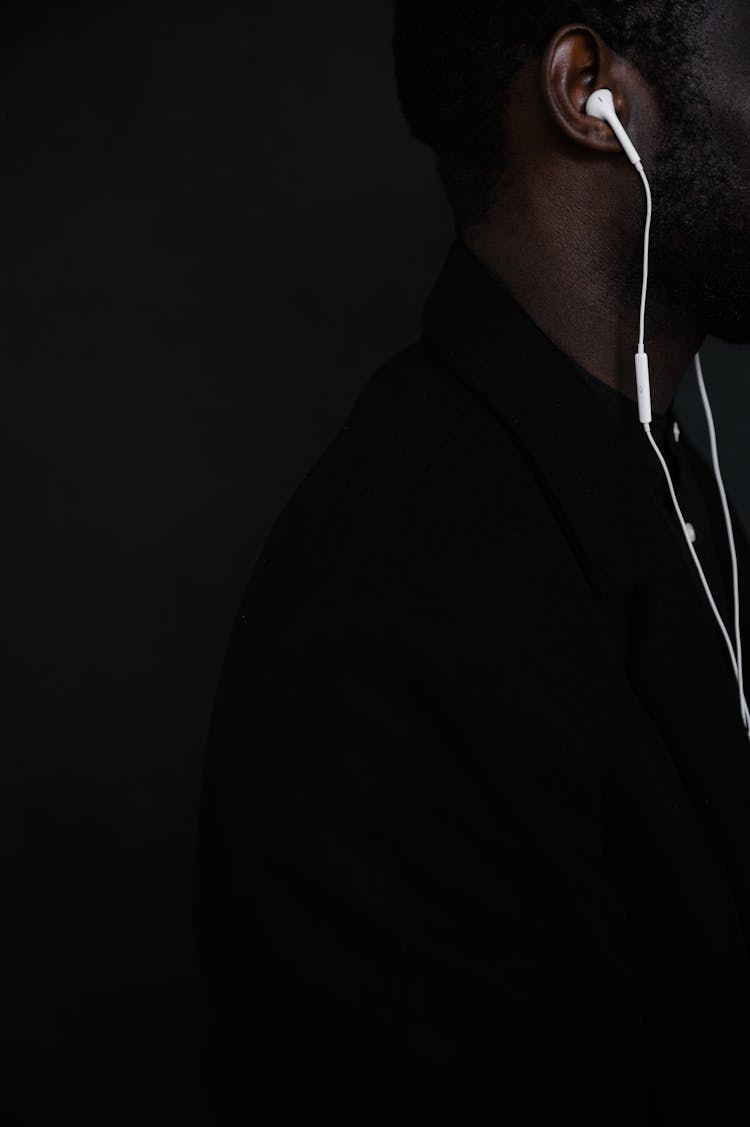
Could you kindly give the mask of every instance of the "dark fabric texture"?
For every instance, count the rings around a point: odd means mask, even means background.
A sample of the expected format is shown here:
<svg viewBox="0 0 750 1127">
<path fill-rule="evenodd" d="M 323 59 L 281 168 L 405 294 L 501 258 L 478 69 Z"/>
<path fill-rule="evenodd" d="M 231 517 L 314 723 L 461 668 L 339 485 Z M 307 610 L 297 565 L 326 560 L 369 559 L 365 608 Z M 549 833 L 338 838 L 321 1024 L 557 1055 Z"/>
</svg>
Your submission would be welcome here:
<svg viewBox="0 0 750 1127">
<path fill-rule="evenodd" d="M 717 545 L 728 543 L 720 496 L 715 478 L 707 482 L 703 463 L 694 459 L 694 448 L 684 441 L 681 426 L 672 403 L 666 413 L 654 415 L 651 427 L 652 433 L 667 463 L 678 500 L 684 516 L 696 532 L 695 548 L 720 613 L 731 638 L 734 637 L 733 621 L 734 611 L 731 568 L 731 561 L 728 555 L 724 567 Z M 647 441 L 633 401 L 578 366 L 578 372 L 593 392 L 609 422 L 629 449 L 629 456 L 645 465 L 658 480 L 656 486 L 662 495 L 668 518 L 675 529 L 679 528 L 672 499 L 667 488 L 662 488 L 666 479 L 651 446 Z M 691 568 L 695 566 L 688 548 L 686 556 Z"/>
<path fill-rule="evenodd" d="M 425 308 L 424 336 L 370 377 L 343 427 L 289 500 L 254 568 L 228 649 L 206 762 L 195 869 L 195 918 L 199 947 L 216 1014 L 208 1072 L 221 1123 L 388 1124 L 747 1124 L 750 1111 L 750 744 L 742 726 L 732 665 L 669 504 L 663 472 L 638 425 L 630 436 L 612 422 L 599 394 L 460 242 L 455 243 Z M 713 476 L 684 434 L 673 453 L 705 507 L 696 548 L 712 534 L 715 579 L 729 589 L 729 559 Z M 750 593 L 747 545 L 735 515 L 743 587 Z"/>
</svg>

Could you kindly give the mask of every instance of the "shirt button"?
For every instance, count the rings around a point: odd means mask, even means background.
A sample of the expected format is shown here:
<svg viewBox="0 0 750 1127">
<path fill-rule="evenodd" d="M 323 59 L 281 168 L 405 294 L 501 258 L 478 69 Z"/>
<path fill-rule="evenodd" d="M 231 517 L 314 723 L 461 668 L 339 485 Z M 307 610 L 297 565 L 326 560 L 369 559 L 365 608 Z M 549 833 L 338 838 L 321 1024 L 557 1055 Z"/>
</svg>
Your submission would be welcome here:
<svg viewBox="0 0 750 1127">
<path fill-rule="evenodd" d="M 694 545 L 697 539 L 697 535 L 693 525 L 689 522 L 686 522 L 686 530 L 691 543 Z"/>
<path fill-rule="evenodd" d="M 674 439 L 675 443 L 678 443 L 680 439 L 680 429 L 677 421 L 675 421 L 673 425 L 673 431 Z"/>
</svg>

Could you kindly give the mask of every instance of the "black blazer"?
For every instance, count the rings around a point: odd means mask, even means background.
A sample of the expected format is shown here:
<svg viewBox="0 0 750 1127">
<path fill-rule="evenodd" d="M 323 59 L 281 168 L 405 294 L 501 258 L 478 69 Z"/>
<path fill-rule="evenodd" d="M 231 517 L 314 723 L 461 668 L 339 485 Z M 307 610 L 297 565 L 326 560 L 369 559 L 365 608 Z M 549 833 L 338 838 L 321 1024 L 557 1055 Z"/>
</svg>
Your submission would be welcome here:
<svg viewBox="0 0 750 1127">
<path fill-rule="evenodd" d="M 198 941 L 215 1010 L 209 1077 L 224 1122 L 274 1124 L 290 1113 L 303 1124 L 678 1124 L 689 1118 L 715 1125 L 750 1122 L 750 744 L 743 730 L 730 660 L 665 497 L 661 467 L 631 460 L 579 373 L 459 241 L 425 307 L 425 336 L 370 377 L 345 425 L 286 505 L 256 565 L 233 633 L 214 714 L 198 836 L 195 909 Z M 748 551 L 736 516 L 744 590 L 750 598 Z M 716 488 L 704 462 L 690 449 L 713 499 Z"/>
</svg>

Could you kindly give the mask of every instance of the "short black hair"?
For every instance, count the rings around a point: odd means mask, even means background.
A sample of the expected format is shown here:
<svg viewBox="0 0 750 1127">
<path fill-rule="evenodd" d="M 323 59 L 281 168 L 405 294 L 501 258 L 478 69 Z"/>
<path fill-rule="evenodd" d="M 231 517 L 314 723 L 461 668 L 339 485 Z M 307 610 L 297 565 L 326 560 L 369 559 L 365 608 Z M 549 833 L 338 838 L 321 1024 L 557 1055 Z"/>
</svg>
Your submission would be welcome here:
<svg viewBox="0 0 750 1127">
<path fill-rule="evenodd" d="M 708 9 L 706 0 L 495 0 L 394 0 L 393 46 L 400 102 L 413 135 L 430 146 L 437 156 L 439 171 L 457 220 L 468 225 L 483 223 L 489 211 L 493 192 L 504 165 L 504 142 L 499 126 L 513 77 L 524 62 L 542 53 L 555 31 L 569 22 L 581 22 L 595 29 L 615 52 L 632 61 L 663 97 L 667 97 L 677 75 L 683 74 L 692 33 Z"/>
</svg>

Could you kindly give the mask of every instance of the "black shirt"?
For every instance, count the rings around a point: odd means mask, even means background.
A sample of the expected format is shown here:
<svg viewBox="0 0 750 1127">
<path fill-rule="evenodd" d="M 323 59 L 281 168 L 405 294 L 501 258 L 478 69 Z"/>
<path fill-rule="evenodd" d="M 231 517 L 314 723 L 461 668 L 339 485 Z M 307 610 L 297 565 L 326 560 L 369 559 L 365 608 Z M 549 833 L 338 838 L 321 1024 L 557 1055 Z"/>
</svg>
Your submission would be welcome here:
<svg viewBox="0 0 750 1127">
<path fill-rule="evenodd" d="M 732 590 L 727 538 L 719 492 L 710 467 L 711 483 L 696 467 L 697 452 L 687 442 L 675 410 L 673 400 L 666 412 L 652 416 L 651 432 L 666 461 L 683 515 L 695 533 L 694 547 L 730 638 L 734 640 Z M 663 496 L 666 515 L 681 543 L 687 565 L 695 575 L 702 599 L 707 598 L 682 532 L 663 470 L 640 422 L 636 402 L 579 367 L 579 372 L 596 397 L 609 424 L 618 434 L 627 447 L 627 456 L 635 459 L 653 472 L 654 486 Z M 713 485 L 713 491 L 707 492 L 706 485 Z"/>
<path fill-rule="evenodd" d="M 729 661 L 669 500 L 661 467 L 628 402 L 632 442 L 606 420 L 624 404 L 604 387 L 593 388 L 459 244 L 453 248 L 424 312 L 425 337 L 373 373 L 341 431 L 291 498 L 260 555 L 236 618 L 214 710 L 199 818 L 195 902 L 198 943 L 215 1013 L 208 1068 L 220 1122 L 416 1127 L 422 1123 L 670 1127 L 687 1122 L 750 1123 L 750 760 Z M 612 639 L 629 602 L 637 603 L 627 669 Z M 706 559 L 702 516 L 681 470 L 680 495 Z M 710 517 L 717 513 L 710 468 L 694 463 Z M 750 577 L 750 548 L 737 524 L 741 582 Z M 669 456 L 677 462 L 692 450 L 683 437 Z"/>
</svg>

